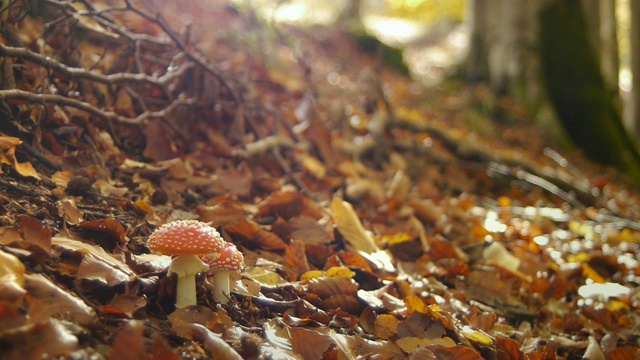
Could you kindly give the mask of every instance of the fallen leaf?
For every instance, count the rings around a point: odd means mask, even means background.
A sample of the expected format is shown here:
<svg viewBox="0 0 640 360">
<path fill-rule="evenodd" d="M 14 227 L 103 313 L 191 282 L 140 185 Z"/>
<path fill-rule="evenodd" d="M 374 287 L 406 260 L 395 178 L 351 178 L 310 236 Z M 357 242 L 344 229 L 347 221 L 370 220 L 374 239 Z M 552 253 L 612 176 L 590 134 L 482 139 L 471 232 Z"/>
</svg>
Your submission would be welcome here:
<svg viewBox="0 0 640 360">
<path fill-rule="evenodd" d="M 58 201 L 56 205 L 58 210 L 59 215 L 65 219 L 68 223 L 72 225 L 76 225 L 83 221 L 84 221 L 82 212 L 78 208 L 75 202 L 72 198 L 65 198 Z"/>
<path fill-rule="evenodd" d="M 181 336 L 189 339 L 193 338 L 193 324 L 208 325 L 216 316 L 212 309 L 203 306 L 195 305 L 175 309 L 176 310 L 167 317 L 170 322 L 173 330 L 174 331 Z"/>
<path fill-rule="evenodd" d="M 322 215 L 315 203 L 308 198 L 298 192 L 290 191 L 282 191 L 270 194 L 259 206 L 257 214 L 258 217 L 281 217 L 287 220 L 295 216 L 308 216 L 315 219 L 322 217 Z"/>
<path fill-rule="evenodd" d="M 449 346 L 445 346 L 438 344 L 433 345 L 427 345 L 426 348 L 433 352 L 436 356 L 438 360 L 483 360 L 483 357 L 476 351 L 461 345 Z"/>
<path fill-rule="evenodd" d="M 366 230 L 362 224 L 351 204 L 339 198 L 334 197 L 331 202 L 331 208 L 333 216 L 333 221 L 337 228 L 348 243 L 357 250 L 369 254 L 376 253 L 379 249 L 375 242 L 372 233 Z"/>
<path fill-rule="evenodd" d="M 206 327 L 200 324 L 191 324 L 193 335 L 193 337 L 203 341 L 206 349 L 210 354 L 212 359 L 239 360 L 243 360 L 236 350 L 224 341 L 216 334 L 207 329 Z"/>
<path fill-rule="evenodd" d="M 62 236 L 59 234 L 52 239 L 53 246 L 80 253 L 84 255 L 78 268 L 76 276 L 78 280 L 94 280 L 99 281 L 109 286 L 114 286 L 134 279 L 134 274 L 127 265 L 107 252 L 101 247 L 89 244 Z"/>
<path fill-rule="evenodd" d="M 452 347 L 456 346 L 455 341 L 448 337 L 438 338 L 429 338 L 407 337 L 403 337 L 396 340 L 395 343 L 404 351 L 408 353 L 412 353 L 420 348 L 424 348 L 435 345 L 446 347 Z M 437 359 L 441 359 L 438 356 Z"/>
<path fill-rule="evenodd" d="M 397 334 L 397 327 L 400 321 L 394 315 L 388 314 L 381 314 L 376 317 L 374 324 L 374 334 L 378 337 L 382 339 L 389 339 Z"/>
<path fill-rule="evenodd" d="M 53 317 L 83 324 L 89 324 L 94 321 L 95 312 L 79 298 L 75 296 L 71 293 L 57 286 L 42 274 L 25 274 L 25 288 L 28 292 L 34 307 L 38 311 L 37 318 L 43 317 L 44 318 Z M 33 313 L 32 316 L 36 317 Z"/>
<path fill-rule="evenodd" d="M 45 225 L 39 220 L 26 215 L 19 215 L 17 219 L 17 224 L 25 241 L 36 245 L 43 249 L 49 255 L 51 251 L 51 244 L 52 234 L 50 228 Z"/>
<path fill-rule="evenodd" d="M 125 231 L 122 225 L 116 220 L 112 218 L 108 218 L 103 220 L 85 221 L 81 222 L 77 227 L 97 232 L 104 234 L 112 239 L 117 243 L 121 245 L 126 245 Z"/>
<path fill-rule="evenodd" d="M 414 312 L 404 320 L 399 322 L 397 326 L 397 333 L 399 337 L 413 337 L 431 339 L 440 338 L 445 335 L 446 331 L 442 323 L 434 319 L 430 316 L 421 312 Z"/>
<path fill-rule="evenodd" d="M 289 335 L 293 351 L 301 356 L 305 359 L 322 359 L 324 353 L 334 342 L 330 336 L 314 331 L 298 327 L 286 327 L 287 331 Z"/>
<path fill-rule="evenodd" d="M 0 250 L 0 301 L 14 302 L 22 298 L 27 293 L 24 287 L 25 279 L 24 281 L 25 268 L 21 261 L 13 255 Z"/>
<path fill-rule="evenodd" d="M 130 320 L 119 333 L 115 338 L 111 346 L 109 357 L 108 360 L 142 360 L 149 359 L 144 343 L 144 322 L 137 320 Z"/>
<path fill-rule="evenodd" d="M 594 283 L 581 286 L 578 290 L 578 294 L 584 298 L 594 297 L 595 298 L 601 298 L 605 300 L 611 297 L 618 297 L 629 296 L 633 290 L 617 283 L 612 283 L 608 282 L 606 283 Z"/>
<path fill-rule="evenodd" d="M 45 321 L 34 322 L 8 333 L 0 334 L 3 343 L 2 354 L 2 360 L 15 360 L 71 357 L 70 354 L 79 348 L 79 341 L 66 327 L 63 322 L 53 318 Z"/>
</svg>

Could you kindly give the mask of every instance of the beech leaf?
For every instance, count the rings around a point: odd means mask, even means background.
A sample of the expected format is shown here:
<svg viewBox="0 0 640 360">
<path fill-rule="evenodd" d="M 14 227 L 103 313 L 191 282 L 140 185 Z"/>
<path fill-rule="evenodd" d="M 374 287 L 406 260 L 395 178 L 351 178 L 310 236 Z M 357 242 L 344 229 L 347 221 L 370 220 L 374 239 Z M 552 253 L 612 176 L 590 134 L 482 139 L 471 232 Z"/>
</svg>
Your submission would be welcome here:
<svg viewBox="0 0 640 360">
<path fill-rule="evenodd" d="M 357 250 L 369 254 L 376 253 L 379 249 L 374 240 L 373 234 L 365 229 L 357 215 L 351 204 L 339 198 L 334 197 L 331 202 L 331 208 L 333 216 L 333 221 L 345 240 Z"/>
</svg>

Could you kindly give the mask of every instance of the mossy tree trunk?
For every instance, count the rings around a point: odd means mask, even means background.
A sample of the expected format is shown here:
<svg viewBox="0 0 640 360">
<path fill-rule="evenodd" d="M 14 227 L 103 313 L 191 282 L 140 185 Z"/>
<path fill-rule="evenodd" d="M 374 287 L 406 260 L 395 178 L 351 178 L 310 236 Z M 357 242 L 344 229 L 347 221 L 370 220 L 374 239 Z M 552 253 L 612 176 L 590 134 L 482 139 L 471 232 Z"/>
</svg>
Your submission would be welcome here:
<svg viewBox="0 0 640 360">
<path fill-rule="evenodd" d="M 640 157 L 634 143 L 630 139 L 623 126 L 622 120 L 613 95 L 609 90 L 602 75 L 598 59 L 588 40 L 585 20 L 579 0 L 551 0 L 539 12 L 540 28 L 540 45 L 541 71 L 549 97 L 568 135 L 591 158 L 602 163 L 614 165 L 632 174 L 636 179 L 640 180 Z"/>
<path fill-rule="evenodd" d="M 636 139 L 640 141 L 640 1 L 630 1 L 630 5 L 631 23 L 629 36 L 630 40 L 630 51 L 631 59 L 630 63 L 631 71 L 633 75 L 632 80 L 632 85 L 631 98 L 629 102 L 630 126 L 633 130 Z"/>
</svg>

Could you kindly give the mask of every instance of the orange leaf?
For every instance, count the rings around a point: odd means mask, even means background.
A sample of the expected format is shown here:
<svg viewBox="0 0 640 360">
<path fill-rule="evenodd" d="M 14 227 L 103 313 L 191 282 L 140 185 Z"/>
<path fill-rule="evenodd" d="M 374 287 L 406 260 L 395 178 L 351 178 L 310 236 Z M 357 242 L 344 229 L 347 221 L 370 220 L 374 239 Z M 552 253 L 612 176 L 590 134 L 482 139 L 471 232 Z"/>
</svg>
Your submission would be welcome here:
<svg viewBox="0 0 640 360">
<path fill-rule="evenodd" d="M 425 314 L 427 313 L 427 307 L 423 300 L 419 297 L 414 295 L 410 295 L 404 298 L 408 311 L 409 314 L 412 314 L 417 311 L 418 312 Z"/>
<path fill-rule="evenodd" d="M 291 192 L 274 192 L 263 201 L 258 210 L 258 217 L 281 217 L 287 220 L 295 216 L 303 215 L 318 219 L 322 217 L 322 214 L 313 201 L 298 192 L 289 191 Z"/>
<path fill-rule="evenodd" d="M 52 234 L 50 229 L 40 221 L 26 215 L 18 215 L 18 225 L 25 241 L 37 245 L 48 253 L 51 253 L 51 244 Z"/>
<path fill-rule="evenodd" d="M 101 233 L 107 236 L 122 245 L 126 244 L 125 231 L 122 225 L 116 220 L 112 218 L 108 218 L 103 220 L 85 221 L 79 224 L 78 227 L 85 229 L 90 230 Z"/>
</svg>

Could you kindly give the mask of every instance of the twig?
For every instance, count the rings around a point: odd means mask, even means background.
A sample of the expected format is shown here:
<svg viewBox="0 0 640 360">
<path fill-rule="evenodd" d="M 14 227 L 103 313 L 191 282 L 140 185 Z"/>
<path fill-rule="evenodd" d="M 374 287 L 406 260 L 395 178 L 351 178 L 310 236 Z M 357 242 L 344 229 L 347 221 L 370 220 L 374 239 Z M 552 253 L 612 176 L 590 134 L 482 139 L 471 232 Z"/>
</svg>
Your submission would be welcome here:
<svg viewBox="0 0 640 360">
<path fill-rule="evenodd" d="M 0 44 L 0 56 L 4 56 L 17 57 L 24 60 L 30 61 L 73 78 L 85 79 L 110 85 L 127 82 L 141 82 L 163 87 L 173 80 L 179 78 L 188 70 L 193 67 L 193 63 L 188 62 L 179 67 L 174 71 L 168 72 L 161 77 L 151 76 L 141 73 L 118 73 L 107 75 L 101 74 L 95 71 L 91 71 L 81 68 L 69 67 L 52 58 L 35 53 L 25 48 L 8 47 Z"/>
<path fill-rule="evenodd" d="M 501 164 L 491 163 L 488 168 L 488 172 L 498 173 L 502 175 L 511 176 L 528 183 L 537 186 L 562 199 L 581 212 L 589 219 L 596 222 L 609 224 L 617 228 L 628 228 L 640 231 L 640 222 L 609 214 L 595 213 L 592 211 L 588 211 L 587 207 L 576 198 L 575 194 L 563 190 L 562 188 L 543 178 L 530 173 L 522 169 L 515 169 Z"/>
<path fill-rule="evenodd" d="M 194 104 L 197 99 L 180 97 L 163 109 L 158 111 L 146 111 L 142 113 L 135 118 L 131 118 L 119 115 L 115 112 L 102 110 L 91 104 L 83 101 L 54 94 L 41 94 L 15 89 L 12 90 L 0 90 L 0 99 L 5 100 L 18 99 L 36 103 L 51 103 L 68 106 L 87 112 L 90 114 L 108 121 L 116 121 L 127 124 L 138 125 L 147 119 L 165 117 L 178 106 Z"/>
</svg>

